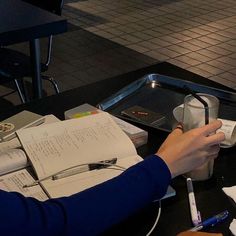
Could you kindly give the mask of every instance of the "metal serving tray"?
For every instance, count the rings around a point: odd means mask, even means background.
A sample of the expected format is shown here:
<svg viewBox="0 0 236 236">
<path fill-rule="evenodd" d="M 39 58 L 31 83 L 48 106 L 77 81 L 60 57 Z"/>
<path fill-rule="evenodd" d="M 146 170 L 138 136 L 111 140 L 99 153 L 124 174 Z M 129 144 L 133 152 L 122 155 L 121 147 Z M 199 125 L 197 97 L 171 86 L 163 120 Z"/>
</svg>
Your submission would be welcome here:
<svg viewBox="0 0 236 236">
<path fill-rule="evenodd" d="M 211 94 L 219 98 L 220 102 L 219 117 L 225 119 L 236 120 L 236 93 L 202 85 L 192 82 L 158 74 L 149 74 L 135 81 L 118 91 L 113 95 L 104 100 L 97 105 L 101 110 L 107 111 L 118 117 L 135 122 L 170 132 L 175 124 L 176 123 L 172 112 L 175 107 L 183 103 L 184 98 L 189 92 L 186 91 L 186 85 L 191 90 L 195 92 Z M 152 124 L 135 120 L 122 115 L 121 113 L 124 109 L 137 105 L 161 114 L 166 118 L 161 122 L 156 124 Z"/>
</svg>

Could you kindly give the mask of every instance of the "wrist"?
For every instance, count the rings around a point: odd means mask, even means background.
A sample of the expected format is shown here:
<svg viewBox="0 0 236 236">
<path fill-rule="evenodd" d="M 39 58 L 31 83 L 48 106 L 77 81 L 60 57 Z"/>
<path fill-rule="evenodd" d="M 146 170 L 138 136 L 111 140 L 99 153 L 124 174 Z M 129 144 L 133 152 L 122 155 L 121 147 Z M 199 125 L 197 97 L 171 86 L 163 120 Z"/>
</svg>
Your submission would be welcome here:
<svg viewBox="0 0 236 236">
<path fill-rule="evenodd" d="M 166 165 L 169 170 L 170 174 L 172 179 L 178 175 L 176 171 L 176 168 L 174 168 L 174 164 L 172 160 L 171 162 L 171 158 L 167 158 L 166 155 L 167 154 L 165 154 L 160 151 L 160 152 L 158 151 L 155 155 L 161 159 L 162 159 L 162 160 Z"/>
</svg>

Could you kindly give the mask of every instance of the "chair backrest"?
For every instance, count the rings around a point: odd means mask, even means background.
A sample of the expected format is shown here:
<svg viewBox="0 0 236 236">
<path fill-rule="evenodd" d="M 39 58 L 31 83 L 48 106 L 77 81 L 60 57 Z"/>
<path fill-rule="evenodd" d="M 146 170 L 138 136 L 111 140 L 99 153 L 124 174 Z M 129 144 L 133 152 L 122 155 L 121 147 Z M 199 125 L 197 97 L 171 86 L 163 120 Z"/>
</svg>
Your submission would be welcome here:
<svg viewBox="0 0 236 236">
<path fill-rule="evenodd" d="M 58 15 L 61 15 L 62 9 L 64 2 L 64 0 L 24 0 L 24 1 L 36 6 L 37 6 L 45 10 L 49 11 Z"/>
</svg>

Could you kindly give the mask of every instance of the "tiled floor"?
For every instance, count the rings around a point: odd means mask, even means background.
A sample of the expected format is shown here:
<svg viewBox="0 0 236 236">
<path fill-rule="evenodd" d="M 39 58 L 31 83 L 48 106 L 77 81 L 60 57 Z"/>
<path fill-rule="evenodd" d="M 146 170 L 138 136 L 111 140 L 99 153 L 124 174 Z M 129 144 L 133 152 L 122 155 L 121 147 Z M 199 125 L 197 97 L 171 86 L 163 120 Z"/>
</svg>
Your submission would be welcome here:
<svg viewBox="0 0 236 236">
<path fill-rule="evenodd" d="M 83 28 L 95 34 L 156 59 L 166 61 L 215 81 L 236 89 L 236 9 L 235 0 L 158 0 L 160 1 L 152 0 L 147 1 L 139 0 L 123 0 L 119 1 L 105 0 L 89 0 L 85 1 L 67 0 L 64 13 L 68 18 L 70 22 Z"/>
<path fill-rule="evenodd" d="M 82 29 L 69 24 L 68 32 L 54 37 L 52 59 L 49 69 L 45 74 L 48 75 L 52 75 L 58 83 L 60 91 L 64 91 L 97 81 L 118 75 L 144 67 L 158 62 L 157 60 L 133 50 L 123 47 L 123 46 Z M 20 104 L 19 96 L 15 93 L 0 100 L 1 110 L 4 110 L 4 102 L 7 108 L 9 105 L 9 101 L 14 104 Z M 52 86 L 45 80 L 43 86 L 46 95 L 54 94 Z M 28 47 L 27 43 L 10 46 L 13 48 L 25 52 Z M 0 85 L 0 93 L 1 95 L 6 93 L 12 91 L 12 84 L 9 84 L 7 88 Z M 41 41 L 42 58 L 45 58 L 45 53 L 47 44 L 47 40 Z M 26 81 L 30 81 L 30 78 L 26 78 Z"/>
<path fill-rule="evenodd" d="M 236 89 L 236 9 L 235 0 L 146 0 L 122 0 L 118 1 L 106 0 L 65 0 L 63 15 L 68 19 L 69 28 L 67 33 L 55 36 L 53 47 L 53 59 L 47 74 L 53 75 L 58 82 L 62 92 L 63 91 L 143 67 L 162 61 L 166 61 L 232 88 Z M 8 101 L 14 104 L 20 103 L 17 95 L 10 95 L 4 101 L 8 107 Z M 45 81 L 44 87 L 46 95 L 50 95 L 54 92 Z M 27 44 L 12 45 L 12 47 L 25 51 Z M 41 42 L 43 54 L 45 56 L 46 41 Z M 1 94 L 12 90 L 0 87 Z"/>
</svg>

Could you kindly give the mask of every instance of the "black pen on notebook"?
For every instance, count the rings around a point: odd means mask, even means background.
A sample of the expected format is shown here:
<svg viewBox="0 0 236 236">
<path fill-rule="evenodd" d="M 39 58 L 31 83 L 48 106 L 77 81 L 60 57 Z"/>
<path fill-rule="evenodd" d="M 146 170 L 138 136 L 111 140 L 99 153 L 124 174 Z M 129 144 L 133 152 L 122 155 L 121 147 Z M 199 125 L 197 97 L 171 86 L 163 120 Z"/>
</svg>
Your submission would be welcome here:
<svg viewBox="0 0 236 236">
<path fill-rule="evenodd" d="M 105 160 L 92 163 L 80 164 L 76 166 L 72 167 L 69 168 L 46 177 L 35 181 L 33 183 L 24 185 L 23 188 L 25 188 L 32 187 L 37 185 L 41 182 L 48 179 L 57 180 L 68 177 L 78 174 L 83 173 L 89 171 L 107 168 L 115 165 L 115 167 L 119 168 L 120 169 L 125 170 L 125 168 L 121 166 L 116 165 L 117 162 L 117 158 L 113 158 L 111 159 Z"/>
<path fill-rule="evenodd" d="M 117 158 L 113 158 L 113 159 L 106 160 L 97 162 L 98 163 L 91 163 L 83 165 L 66 170 L 52 176 L 52 180 L 56 180 L 64 178 L 89 171 L 106 168 L 110 166 L 115 165 L 117 161 Z"/>
</svg>

